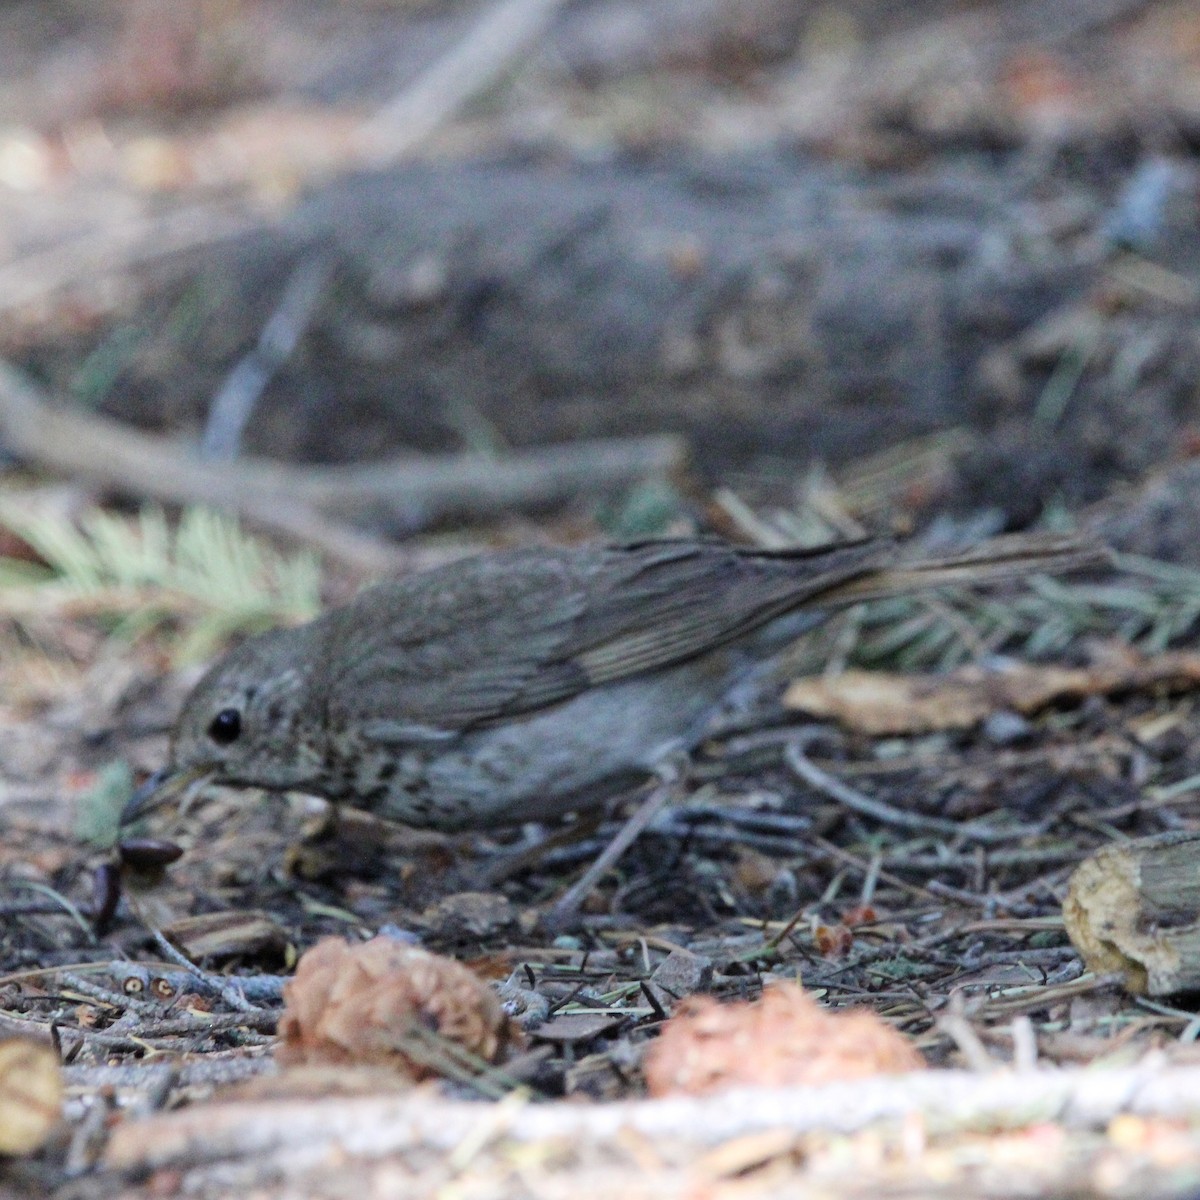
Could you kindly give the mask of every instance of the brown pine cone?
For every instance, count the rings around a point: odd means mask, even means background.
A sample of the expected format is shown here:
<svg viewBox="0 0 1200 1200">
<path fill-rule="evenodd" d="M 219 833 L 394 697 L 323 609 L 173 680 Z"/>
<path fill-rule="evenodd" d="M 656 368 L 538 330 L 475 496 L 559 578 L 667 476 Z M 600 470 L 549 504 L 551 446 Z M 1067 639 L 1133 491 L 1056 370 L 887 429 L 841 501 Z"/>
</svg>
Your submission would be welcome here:
<svg viewBox="0 0 1200 1200">
<path fill-rule="evenodd" d="M 364 944 L 352 945 L 338 938 L 324 938 L 300 958 L 294 978 L 284 987 L 285 1010 L 280 1020 L 277 1058 L 281 1064 L 386 1065 L 418 1080 L 445 1073 L 439 1066 L 462 1062 L 456 1048 L 492 1064 L 500 1060 L 515 1032 L 488 984 L 456 961 L 381 935 Z"/>
<path fill-rule="evenodd" d="M 722 1004 L 709 997 L 690 997 L 665 1024 L 660 1036 L 647 1052 L 644 1069 L 648 1090 L 654 1096 L 683 1093 L 700 1095 L 732 1087 L 814 1085 L 878 1074 L 892 1074 L 923 1069 L 927 1065 L 905 1037 L 865 1009 L 835 1012 L 822 1008 L 797 984 L 783 983 L 767 986 L 757 1002 Z"/>
</svg>

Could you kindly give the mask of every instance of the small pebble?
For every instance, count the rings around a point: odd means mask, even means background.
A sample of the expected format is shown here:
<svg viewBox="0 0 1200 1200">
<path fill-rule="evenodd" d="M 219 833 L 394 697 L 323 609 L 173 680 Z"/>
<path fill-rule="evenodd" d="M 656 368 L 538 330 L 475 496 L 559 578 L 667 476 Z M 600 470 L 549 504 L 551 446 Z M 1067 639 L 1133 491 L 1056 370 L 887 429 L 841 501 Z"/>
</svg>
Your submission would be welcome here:
<svg viewBox="0 0 1200 1200">
<path fill-rule="evenodd" d="M 997 746 L 1007 746 L 1026 739 L 1033 734 L 1033 726 L 1024 716 L 1010 710 L 1000 710 L 990 714 L 984 721 L 982 731 L 988 741 Z"/>
<path fill-rule="evenodd" d="M 650 983 L 659 986 L 676 999 L 701 991 L 708 990 L 711 986 L 713 974 L 713 962 L 711 958 L 680 949 L 671 952 L 656 968 L 650 977 Z"/>
</svg>

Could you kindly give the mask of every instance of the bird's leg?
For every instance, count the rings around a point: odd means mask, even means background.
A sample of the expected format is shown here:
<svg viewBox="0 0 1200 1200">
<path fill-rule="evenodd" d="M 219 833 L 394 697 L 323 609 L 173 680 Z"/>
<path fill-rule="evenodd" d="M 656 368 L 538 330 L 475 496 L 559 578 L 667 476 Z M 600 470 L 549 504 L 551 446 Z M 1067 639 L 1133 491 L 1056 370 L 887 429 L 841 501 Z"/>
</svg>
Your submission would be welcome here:
<svg viewBox="0 0 1200 1200">
<path fill-rule="evenodd" d="M 394 824 L 368 811 L 329 802 L 324 809 L 305 822 L 297 839 L 286 853 L 285 864 L 288 873 L 307 880 L 315 880 L 342 874 L 367 876 L 381 869 L 383 847 L 403 853 L 419 853 L 446 846 L 449 840 L 446 834 L 430 830 L 419 830 Z"/>
<path fill-rule="evenodd" d="M 578 914 L 581 905 L 607 871 L 619 860 L 637 838 L 670 801 L 676 797 L 685 774 L 687 756 L 677 753 L 659 761 L 654 770 L 658 783 L 578 881 L 563 894 L 550 911 L 548 921 L 552 927 L 569 925 Z"/>
<path fill-rule="evenodd" d="M 307 815 L 301 827 L 298 836 L 287 849 L 284 864 L 287 874 L 306 880 L 320 879 L 336 871 L 342 856 L 339 852 L 344 844 L 340 806 L 326 800 L 318 813 Z"/>
</svg>

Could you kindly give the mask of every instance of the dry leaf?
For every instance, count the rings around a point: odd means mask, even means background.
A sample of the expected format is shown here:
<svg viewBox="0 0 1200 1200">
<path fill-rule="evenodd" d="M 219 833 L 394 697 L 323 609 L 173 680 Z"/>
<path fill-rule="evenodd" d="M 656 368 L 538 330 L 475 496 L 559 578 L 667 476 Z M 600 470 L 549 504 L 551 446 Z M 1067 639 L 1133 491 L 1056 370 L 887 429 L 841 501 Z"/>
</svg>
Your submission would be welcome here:
<svg viewBox="0 0 1200 1200">
<path fill-rule="evenodd" d="M 727 1178 L 742 1174 L 774 1159 L 792 1155 L 797 1149 L 799 1138 L 794 1131 L 786 1129 L 769 1129 L 740 1136 L 726 1141 L 701 1156 L 694 1165 L 695 1174 L 701 1178 Z"/>
<path fill-rule="evenodd" d="M 0 1154 L 18 1155 L 31 1153 L 42 1146 L 60 1118 L 63 1100 L 63 1083 L 57 1055 L 49 1045 L 22 1038 L 0 1041 Z"/>
<path fill-rule="evenodd" d="M 834 718 L 850 728 L 871 735 L 895 735 L 970 728 L 998 710 L 1030 714 L 1054 702 L 1159 686 L 1188 687 L 1200 682 L 1200 653 L 1170 652 L 1147 659 L 1126 648 L 1084 669 L 1016 664 L 999 669 L 969 666 L 944 674 L 905 675 L 852 669 L 836 676 L 804 678 L 792 682 L 784 696 L 785 707 L 819 717 Z"/>
<path fill-rule="evenodd" d="M 300 958 L 294 978 L 284 987 L 285 1011 L 280 1021 L 277 1056 L 282 1064 L 385 1065 L 416 1080 L 447 1072 L 439 1068 L 461 1061 L 461 1052 L 494 1064 L 516 1035 L 492 988 L 457 961 L 381 936 L 355 946 L 336 938 L 325 938 Z"/>
<path fill-rule="evenodd" d="M 646 1056 L 645 1077 L 651 1096 L 679 1093 L 701 1095 L 734 1087 L 814 1085 L 884 1073 L 899 1073 L 923 1069 L 926 1063 L 906 1039 L 868 1010 L 832 1012 L 822 1008 L 796 984 L 782 983 L 766 986 L 760 1001 L 724 1005 L 709 997 L 691 997 L 667 1023 Z"/>
</svg>

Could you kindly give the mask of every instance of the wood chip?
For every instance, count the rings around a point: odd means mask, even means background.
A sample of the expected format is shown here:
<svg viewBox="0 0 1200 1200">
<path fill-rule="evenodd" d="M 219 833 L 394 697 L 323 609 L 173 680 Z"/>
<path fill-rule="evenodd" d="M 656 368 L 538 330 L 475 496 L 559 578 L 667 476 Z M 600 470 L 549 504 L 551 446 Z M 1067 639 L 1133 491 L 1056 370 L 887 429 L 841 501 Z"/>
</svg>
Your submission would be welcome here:
<svg viewBox="0 0 1200 1200">
<path fill-rule="evenodd" d="M 1200 833 L 1180 831 L 1104 847 L 1083 862 L 1073 874 L 1062 910 L 1067 933 L 1090 969 L 1098 973 L 1120 972 L 1128 992 L 1158 996 L 1200 989 Z"/>
<path fill-rule="evenodd" d="M 23 1038 L 15 1038 L 0 1042 L 0 1154 L 21 1155 L 33 1152 L 44 1144 L 61 1116 L 64 1090 L 57 1054 L 50 1046 Z"/>
<path fill-rule="evenodd" d="M 242 912 L 225 911 L 178 919 L 163 928 L 163 933 L 191 959 L 197 960 L 205 958 L 218 959 L 266 954 L 282 957 L 288 945 L 287 933 L 267 913 L 255 910 Z"/>
<path fill-rule="evenodd" d="M 538 1026 L 531 1034 L 538 1039 L 563 1043 L 573 1043 L 589 1041 L 610 1032 L 617 1027 L 622 1018 L 618 1015 L 598 1013 L 572 1013 L 554 1017 Z"/>
</svg>

